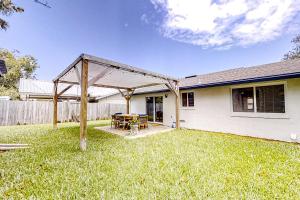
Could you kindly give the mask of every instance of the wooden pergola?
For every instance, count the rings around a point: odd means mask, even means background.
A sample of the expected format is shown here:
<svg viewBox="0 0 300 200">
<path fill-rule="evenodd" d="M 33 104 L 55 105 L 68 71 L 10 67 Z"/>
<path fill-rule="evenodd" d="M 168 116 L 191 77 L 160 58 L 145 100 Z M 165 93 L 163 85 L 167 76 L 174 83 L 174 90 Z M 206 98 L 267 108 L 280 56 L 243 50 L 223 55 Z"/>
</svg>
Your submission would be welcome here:
<svg viewBox="0 0 300 200">
<path fill-rule="evenodd" d="M 57 108 L 58 97 L 60 96 L 74 85 L 79 84 L 81 88 L 80 126 L 80 149 L 84 151 L 87 147 L 86 141 L 87 133 L 87 95 L 88 87 L 91 86 L 106 88 L 112 88 L 117 89 L 126 100 L 126 111 L 128 115 L 130 111 L 129 105 L 131 97 L 136 89 L 158 85 L 166 85 L 175 96 L 176 102 L 175 101 L 176 117 L 176 128 L 179 128 L 179 91 L 178 80 L 167 76 L 145 70 L 127 65 L 108 60 L 85 54 L 82 54 L 70 65 L 53 80 L 54 84 L 54 91 L 53 100 L 54 104 L 53 119 L 53 127 L 57 128 L 58 115 Z M 59 83 L 70 84 L 60 91 L 58 91 L 58 85 Z"/>
</svg>

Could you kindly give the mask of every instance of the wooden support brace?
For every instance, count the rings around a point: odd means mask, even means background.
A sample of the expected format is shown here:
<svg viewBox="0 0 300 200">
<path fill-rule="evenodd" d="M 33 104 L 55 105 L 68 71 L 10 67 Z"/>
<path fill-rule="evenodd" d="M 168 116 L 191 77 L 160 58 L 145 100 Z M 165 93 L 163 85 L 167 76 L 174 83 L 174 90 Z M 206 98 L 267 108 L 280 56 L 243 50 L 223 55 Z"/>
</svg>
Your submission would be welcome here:
<svg viewBox="0 0 300 200">
<path fill-rule="evenodd" d="M 80 76 L 81 78 L 78 68 L 76 66 L 76 64 L 74 67 L 77 78 L 79 86 L 81 83 L 81 79 Z M 82 62 L 83 62 L 83 61 L 82 60 Z"/>
<path fill-rule="evenodd" d="M 129 114 L 130 110 L 130 100 L 134 92 L 134 89 L 127 89 L 127 94 L 125 94 L 119 89 L 118 89 L 122 96 L 125 98 L 126 102 L 126 114 Z"/>
<path fill-rule="evenodd" d="M 60 92 L 58 94 L 58 98 L 60 96 L 68 90 L 74 85 L 72 84 L 70 85 L 65 88 Z"/>
</svg>

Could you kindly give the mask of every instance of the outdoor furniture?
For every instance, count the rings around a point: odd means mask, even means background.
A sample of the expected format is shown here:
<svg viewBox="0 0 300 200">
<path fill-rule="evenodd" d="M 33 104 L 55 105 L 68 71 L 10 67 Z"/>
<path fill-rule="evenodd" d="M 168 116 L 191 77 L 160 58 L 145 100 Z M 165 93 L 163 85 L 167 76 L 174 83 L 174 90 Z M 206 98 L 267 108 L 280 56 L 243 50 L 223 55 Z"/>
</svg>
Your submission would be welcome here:
<svg viewBox="0 0 300 200">
<path fill-rule="evenodd" d="M 129 125 L 131 120 L 132 122 L 134 115 L 126 114 L 118 114 L 117 116 L 116 114 L 116 119 L 118 124 L 117 128 L 129 129 L 130 128 Z"/>
<path fill-rule="evenodd" d="M 139 117 L 139 128 L 140 130 L 143 126 L 143 128 L 148 128 L 148 115 L 142 114 L 140 114 Z"/>
<path fill-rule="evenodd" d="M 148 127 L 148 115 L 144 115 L 130 114 L 116 114 L 114 119 L 116 126 L 115 124 L 115 128 L 130 129 L 130 125 L 132 121 L 137 120 L 137 122 L 139 129 Z"/>
<path fill-rule="evenodd" d="M 123 113 L 116 113 L 112 115 L 111 118 L 111 127 L 114 126 L 115 126 L 115 129 L 118 125 L 118 121 L 119 122 L 116 118 L 116 116 L 121 114 Z"/>
</svg>

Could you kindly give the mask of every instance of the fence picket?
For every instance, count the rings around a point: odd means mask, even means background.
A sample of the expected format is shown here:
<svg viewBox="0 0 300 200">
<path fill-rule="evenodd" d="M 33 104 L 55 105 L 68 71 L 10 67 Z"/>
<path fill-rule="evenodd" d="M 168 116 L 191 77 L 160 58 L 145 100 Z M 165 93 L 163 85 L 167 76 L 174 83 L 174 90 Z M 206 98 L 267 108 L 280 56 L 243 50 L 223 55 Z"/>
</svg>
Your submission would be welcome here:
<svg viewBox="0 0 300 200">
<path fill-rule="evenodd" d="M 32 124 L 50 123 L 52 122 L 53 102 L 45 101 L 0 101 L 0 125 Z M 126 108 L 124 104 L 96 103 L 88 103 L 88 120 L 104 119 L 110 117 L 112 113 L 121 112 L 125 112 Z M 73 115 L 79 116 L 80 112 L 80 102 L 58 102 L 58 120 L 62 122 L 71 121 Z"/>
</svg>

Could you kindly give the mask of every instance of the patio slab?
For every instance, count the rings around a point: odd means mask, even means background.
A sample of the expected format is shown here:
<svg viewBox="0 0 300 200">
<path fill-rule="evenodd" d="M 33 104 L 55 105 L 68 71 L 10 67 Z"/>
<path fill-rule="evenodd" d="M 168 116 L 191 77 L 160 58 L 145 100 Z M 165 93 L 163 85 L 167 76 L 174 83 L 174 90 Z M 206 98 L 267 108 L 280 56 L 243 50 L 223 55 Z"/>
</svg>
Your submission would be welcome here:
<svg viewBox="0 0 300 200">
<path fill-rule="evenodd" d="M 149 124 L 149 127 L 145 129 L 141 129 L 137 135 L 130 135 L 130 130 L 116 129 L 114 127 L 108 126 L 99 127 L 95 127 L 95 129 L 103 131 L 109 133 L 121 136 L 125 138 L 126 139 L 133 139 L 145 137 L 157 134 L 174 130 L 174 128 L 171 128 L 166 126 L 154 124 L 155 125 Z"/>
</svg>

